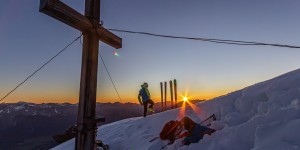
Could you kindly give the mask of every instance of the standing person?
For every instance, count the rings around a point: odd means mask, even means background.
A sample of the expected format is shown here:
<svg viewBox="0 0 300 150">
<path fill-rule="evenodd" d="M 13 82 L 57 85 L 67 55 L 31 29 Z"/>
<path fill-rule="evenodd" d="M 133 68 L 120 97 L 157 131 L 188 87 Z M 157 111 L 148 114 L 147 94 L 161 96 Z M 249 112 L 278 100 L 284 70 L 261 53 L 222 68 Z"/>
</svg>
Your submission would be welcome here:
<svg viewBox="0 0 300 150">
<path fill-rule="evenodd" d="M 148 104 L 150 104 L 149 109 L 150 112 L 154 112 L 153 107 L 154 103 L 150 98 L 150 94 L 148 88 L 148 82 L 147 84 L 146 82 L 142 84 L 141 87 L 140 91 L 139 92 L 138 99 L 140 103 L 140 104 L 144 106 L 144 117 L 146 117 L 147 112 Z M 142 100 L 141 98 L 142 96 Z"/>
</svg>

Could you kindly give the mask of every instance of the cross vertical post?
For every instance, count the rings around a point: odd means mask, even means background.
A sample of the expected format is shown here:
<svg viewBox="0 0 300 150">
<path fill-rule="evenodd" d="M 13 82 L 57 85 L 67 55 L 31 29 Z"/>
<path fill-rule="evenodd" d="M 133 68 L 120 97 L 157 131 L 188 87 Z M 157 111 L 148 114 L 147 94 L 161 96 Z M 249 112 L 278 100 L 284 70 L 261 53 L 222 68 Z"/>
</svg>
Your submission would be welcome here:
<svg viewBox="0 0 300 150">
<path fill-rule="evenodd" d="M 96 32 L 93 31 L 89 33 L 84 33 L 83 42 L 82 60 L 81 73 L 80 89 L 79 100 L 78 113 L 77 124 L 78 130 L 75 141 L 76 141 L 75 150 L 90 150 L 94 149 L 95 137 L 95 131 L 97 128 L 97 124 L 91 121 L 87 121 L 95 119 L 96 100 L 97 84 L 98 56 L 99 40 Z M 99 22 L 100 16 L 100 0 L 86 0 L 85 5 L 85 15 L 89 20 L 91 22 L 92 26 L 97 27 Z"/>
<path fill-rule="evenodd" d="M 81 14 L 59 0 L 40 0 L 40 6 L 39 11 L 44 13 L 74 28 L 81 31 L 83 34 L 82 62 L 81 71 L 80 89 L 79 100 L 77 123 L 77 133 L 75 141 L 75 150 L 93 150 L 95 145 L 95 134 L 97 127 L 97 122 L 100 122 L 104 120 L 104 118 L 95 118 L 97 84 L 98 64 L 98 58 L 99 40 L 115 48 L 122 48 L 122 39 L 104 28 L 99 24 L 100 16 L 100 0 L 85 0 L 85 15 Z"/>
</svg>

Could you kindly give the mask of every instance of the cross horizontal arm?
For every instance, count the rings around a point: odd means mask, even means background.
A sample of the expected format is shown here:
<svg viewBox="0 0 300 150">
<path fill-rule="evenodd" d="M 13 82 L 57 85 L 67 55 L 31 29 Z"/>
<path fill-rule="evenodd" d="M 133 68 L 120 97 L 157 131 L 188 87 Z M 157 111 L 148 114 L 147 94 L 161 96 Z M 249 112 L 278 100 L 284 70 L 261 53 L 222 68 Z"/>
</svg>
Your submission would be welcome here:
<svg viewBox="0 0 300 150">
<path fill-rule="evenodd" d="M 96 27 L 93 26 L 88 18 L 78 12 L 62 2 L 58 0 L 40 0 L 40 6 L 39 11 L 44 13 L 66 24 L 83 32 L 87 32 L 92 31 L 90 32 L 95 32 L 95 28 L 96 28 L 99 39 L 100 40 L 109 45 L 115 48 L 121 48 L 122 46 L 122 39 L 99 25 Z"/>
<path fill-rule="evenodd" d="M 83 32 L 92 28 L 92 25 L 88 18 L 78 12 L 62 2 L 58 0 L 40 0 L 40 6 L 39 11 L 44 13 L 54 18 L 59 20 L 64 23 L 73 27 Z"/>
<path fill-rule="evenodd" d="M 122 47 L 122 38 L 119 37 L 112 33 L 106 29 L 100 26 L 98 28 L 97 26 L 97 31 L 98 37 L 100 40 L 101 41 L 117 49 Z"/>
</svg>

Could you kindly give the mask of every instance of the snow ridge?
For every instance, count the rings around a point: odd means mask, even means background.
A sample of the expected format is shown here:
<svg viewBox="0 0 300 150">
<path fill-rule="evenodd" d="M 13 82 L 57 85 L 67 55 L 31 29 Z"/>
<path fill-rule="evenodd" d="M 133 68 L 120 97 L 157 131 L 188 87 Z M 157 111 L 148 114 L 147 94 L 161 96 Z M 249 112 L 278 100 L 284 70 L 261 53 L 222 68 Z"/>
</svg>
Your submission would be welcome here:
<svg viewBox="0 0 300 150">
<path fill-rule="evenodd" d="M 205 136 L 199 143 L 195 143 L 188 146 L 182 146 L 180 140 L 176 140 L 174 144 L 165 148 L 168 150 L 261 150 L 300 150 L 300 82 L 300 69 L 299 69 L 266 81 L 262 82 L 231 93 L 208 101 L 196 104 L 200 111 L 196 112 L 190 107 L 186 108 L 185 114 L 197 122 L 199 122 L 211 114 L 215 114 L 218 120 L 212 123 L 212 127 L 219 130 L 210 136 Z M 158 136 L 163 126 L 167 121 L 178 118 L 179 109 L 175 109 L 142 118 L 141 117 L 128 119 L 101 126 L 98 130 L 98 134 L 97 139 L 102 139 L 104 143 L 109 144 L 112 150 L 159 150 L 167 141 L 156 140 L 152 142 L 149 142 L 152 138 Z M 73 139 L 54 148 L 54 150 L 70 149 L 74 149 L 74 139 Z"/>
</svg>

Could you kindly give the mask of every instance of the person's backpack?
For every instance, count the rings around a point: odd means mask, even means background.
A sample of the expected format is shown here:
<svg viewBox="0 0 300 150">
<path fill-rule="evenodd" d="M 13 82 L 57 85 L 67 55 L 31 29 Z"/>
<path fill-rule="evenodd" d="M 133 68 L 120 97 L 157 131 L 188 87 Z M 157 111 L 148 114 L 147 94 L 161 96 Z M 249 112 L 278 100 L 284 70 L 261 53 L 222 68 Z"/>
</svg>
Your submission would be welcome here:
<svg viewBox="0 0 300 150">
<path fill-rule="evenodd" d="M 160 138 L 163 140 L 170 140 L 171 144 L 172 143 L 176 140 L 176 137 L 178 137 L 182 131 L 183 130 L 183 126 L 181 125 L 179 121 L 175 120 L 170 120 L 172 121 L 167 122 L 164 126 L 161 132 L 160 133 Z"/>
</svg>

